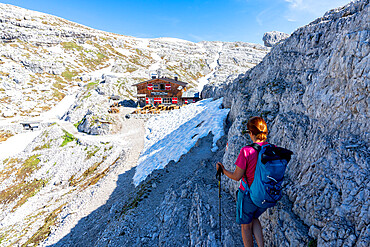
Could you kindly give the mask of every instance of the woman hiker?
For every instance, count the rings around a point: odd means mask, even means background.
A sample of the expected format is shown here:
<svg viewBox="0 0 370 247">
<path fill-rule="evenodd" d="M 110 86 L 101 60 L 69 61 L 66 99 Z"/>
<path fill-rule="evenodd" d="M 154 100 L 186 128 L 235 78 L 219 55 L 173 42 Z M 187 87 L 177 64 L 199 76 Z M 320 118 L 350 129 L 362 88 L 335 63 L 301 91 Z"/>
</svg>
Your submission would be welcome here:
<svg viewBox="0 0 370 247">
<path fill-rule="evenodd" d="M 251 200 L 249 193 L 245 194 L 245 189 L 242 181 L 250 187 L 253 181 L 258 157 L 258 152 L 253 148 L 249 146 L 245 146 L 241 150 L 239 155 L 235 163 L 236 167 L 234 171 L 232 172 L 224 168 L 223 164 L 219 162 L 216 165 L 216 169 L 222 169 L 223 174 L 232 179 L 238 181 L 242 179 L 237 195 L 236 216 L 236 222 L 241 225 L 241 230 L 243 241 L 245 247 L 253 247 L 253 241 L 252 232 L 259 247 L 263 247 L 264 243 L 261 224 L 258 218 L 266 209 L 257 207 Z M 267 144 L 266 140 L 268 132 L 267 126 L 262 117 L 251 117 L 247 124 L 247 132 L 253 142 L 258 144 L 261 146 Z M 242 209 L 239 207 L 242 202 Z"/>
</svg>

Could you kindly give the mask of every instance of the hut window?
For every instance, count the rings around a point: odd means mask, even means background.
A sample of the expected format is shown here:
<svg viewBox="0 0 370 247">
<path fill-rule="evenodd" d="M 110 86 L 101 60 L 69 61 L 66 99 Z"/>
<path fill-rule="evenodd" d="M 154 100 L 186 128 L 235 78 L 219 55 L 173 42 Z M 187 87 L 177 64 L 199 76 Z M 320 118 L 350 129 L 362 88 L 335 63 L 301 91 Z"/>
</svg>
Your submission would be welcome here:
<svg viewBox="0 0 370 247">
<path fill-rule="evenodd" d="M 165 85 L 164 84 L 160 84 L 160 89 L 163 90 L 165 89 Z"/>
<path fill-rule="evenodd" d="M 159 88 L 158 84 L 154 84 L 154 90 L 158 90 Z"/>
<path fill-rule="evenodd" d="M 171 98 L 163 98 L 163 103 L 166 104 L 170 104 L 171 102 Z"/>
</svg>

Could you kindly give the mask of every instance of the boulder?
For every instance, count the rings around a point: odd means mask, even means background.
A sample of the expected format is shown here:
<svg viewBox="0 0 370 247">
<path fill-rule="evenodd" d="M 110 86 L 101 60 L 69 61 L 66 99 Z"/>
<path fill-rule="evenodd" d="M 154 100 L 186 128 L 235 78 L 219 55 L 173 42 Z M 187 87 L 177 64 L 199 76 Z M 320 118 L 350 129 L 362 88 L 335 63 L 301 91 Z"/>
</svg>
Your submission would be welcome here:
<svg viewBox="0 0 370 247">
<path fill-rule="evenodd" d="M 276 31 L 272 31 L 264 34 L 262 40 L 264 41 L 264 45 L 268 47 L 272 47 L 281 41 L 284 40 L 290 36 L 291 35 L 282 32 Z"/>
<path fill-rule="evenodd" d="M 78 131 L 93 135 L 104 135 L 108 134 L 111 129 L 111 122 L 108 120 L 102 119 L 94 115 L 90 114 L 86 114 L 81 123 L 77 126 Z"/>
</svg>

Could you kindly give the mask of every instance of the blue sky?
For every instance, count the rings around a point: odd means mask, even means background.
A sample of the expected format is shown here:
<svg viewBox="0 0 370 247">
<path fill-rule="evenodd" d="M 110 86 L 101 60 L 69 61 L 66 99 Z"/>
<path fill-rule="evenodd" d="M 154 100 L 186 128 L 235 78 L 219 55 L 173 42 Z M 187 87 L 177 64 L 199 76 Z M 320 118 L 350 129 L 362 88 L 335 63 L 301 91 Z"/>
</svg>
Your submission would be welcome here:
<svg viewBox="0 0 370 247">
<path fill-rule="evenodd" d="M 156 1 L 134 0 L 130 1 L 122 0 L 14 0 L 0 0 L 0 2 L 9 4 L 54 15 L 94 28 L 105 31 L 142 38 L 172 37 L 196 42 L 204 40 L 213 41 L 240 41 L 263 44 L 262 37 L 265 32 L 274 30 L 289 33 L 321 16 L 328 10 L 347 4 L 351 0 L 214 0 L 210 1 L 192 0 L 164 0 Z"/>
</svg>

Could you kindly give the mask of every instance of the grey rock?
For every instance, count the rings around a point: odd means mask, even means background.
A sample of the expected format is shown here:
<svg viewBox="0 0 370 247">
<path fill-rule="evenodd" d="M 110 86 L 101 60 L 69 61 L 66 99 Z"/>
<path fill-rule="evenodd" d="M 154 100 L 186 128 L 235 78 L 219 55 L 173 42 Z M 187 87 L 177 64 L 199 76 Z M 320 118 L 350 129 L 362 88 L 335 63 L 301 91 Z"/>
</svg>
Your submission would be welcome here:
<svg viewBox="0 0 370 247">
<path fill-rule="evenodd" d="M 281 32 L 276 31 L 272 31 L 264 34 L 262 40 L 264 41 L 264 45 L 267 47 L 272 47 L 276 45 L 278 43 L 288 38 L 291 35 Z"/>
<path fill-rule="evenodd" d="M 90 114 L 86 114 L 81 123 L 78 125 L 77 129 L 81 132 L 82 132 L 93 135 L 103 135 L 108 134 L 111 128 L 111 122 L 107 119 L 102 119 L 94 115 Z"/>
<path fill-rule="evenodd" d="M 231 124 L 228 134 L 228 148 L 223 158 L 223 163 L 228 169 L 234 170 L 234 163 L 241 148 L 250 141 L 242 132 L 250 116 L 263 116 L 269 128 L 269 142 L 293 150 L 294 154 L 286 173 L 286 198 L 277 206 L 261 216 L 261 222 L 266 228 L 266 241 L 269 246 L 307 245 L 309 240 L 307 236 L 316 237 L 320 246 L 361 246 L 369 239 L 368 228 L 369 203 L 363 198 L 368 198 L 369 192 L 369 114 L 368 97 L 370 68 L 369 43 L 370 34 L 368 21 L 370 12 L 368 0 L 358 0 L 340 8 L 329 11 L 322 17 L 297 30 L 283 42 L 273 47 L 271 51 L 261 63 L 227 85 L 209 90 L 209 96 L 224 97 L 223 106 L 231 109 L 228 118 Z M 223 184 L 233 195 L 240 184 L 227 180 Z M 344 233 L 339 233 L 342 228 Z"/>
</svg>

